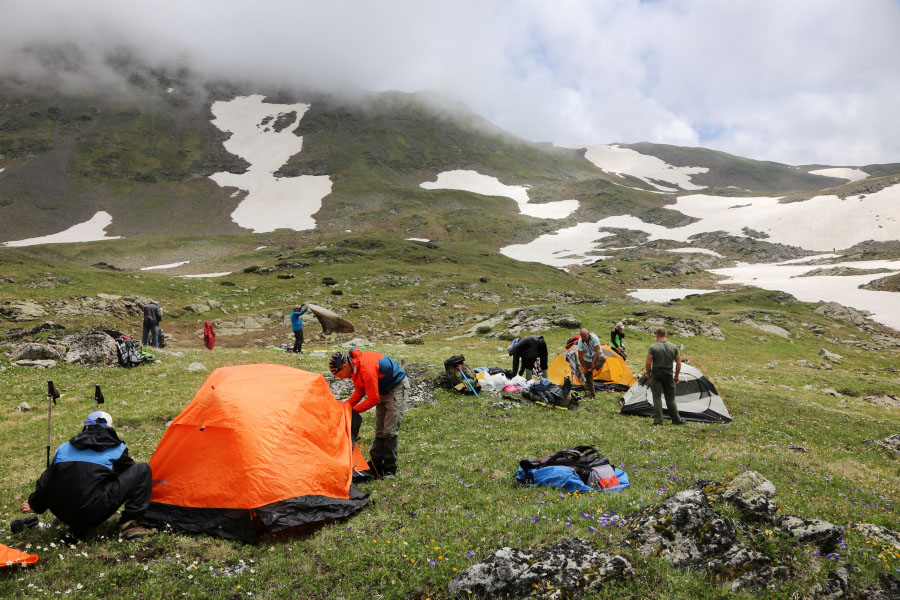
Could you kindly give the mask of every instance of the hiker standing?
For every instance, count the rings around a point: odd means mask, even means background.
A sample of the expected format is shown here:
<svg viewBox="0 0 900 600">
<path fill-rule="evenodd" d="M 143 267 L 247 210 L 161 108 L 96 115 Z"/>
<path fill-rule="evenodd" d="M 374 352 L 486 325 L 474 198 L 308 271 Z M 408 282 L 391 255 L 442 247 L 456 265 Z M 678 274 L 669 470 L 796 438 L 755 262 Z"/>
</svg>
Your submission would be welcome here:
<svg viewBox="0 0 900 600">
<path fill-rule="evenodd" d="M 155 530 L 142 527 L 136 521 L 149 507 L 152 491 L 152 473 L 149 464 L 135 462 L 129 455 L 126 445 L 120 440 L 112 426 L 112 417 L 104 411 L 95 411 L 86 417 L 82 431 L 58 448 L 51 464 L 43 473 L 37 482 L 35 490 L 19 508 L 25 513 L 42 513 L 49 509 L 62 522 L 68 526 L 67 535 L 73 535 L 77 538 L 84 536 L 88 530 L 101 524 L 116 512 L 124 502 L 124 508 L 120 522 L 120 535 L 125 539 L 134 539 L 155 533 Z"/>
<path fill-rule="evenodd" d="M 398 433 L 406 407 L 409 385 L 405 370 L 393 359 L 377 352 L 363 352 L 358 348 L 351 348 L 348 353 L 336 352 L 329 358 L 329 369 L 334 376 L 342 379 L 351 378 L 354 386 L 354 391 L 347 401 L 356 413 L 363 413 L 371 408 L 376 407 L 375 439 L 370 449 L 371 467 L 379 477 L 392 478 L 396 477 L 398 452 Z"/>
<path fill-rule="evenodd" d="M 602 366 L 606 359 L 600 347 L 599 337 L 595 334 L 584 328 L 580 330 L 578 342 L 576 344 L 577 355 L 584 377 L 583 384 L 590 398 L 594 399 L 596 392 L 593 380 L 593 375 L 594 371 Z"/>
<path fill-rule="evenodd" d="M 153 347 L 159 347 L 159 325 L 162 320 L 161 310 L 158 304 L 155 300 L 151 300 L 148 304 L 143 307 L 143 320 L 142 345 L 149 345 Z"/>
<path fill-rule="evenodd" d="M 513 357 L 512 372 L 514 376 L 523 374 L 527 380 L 532 380 L 534 373 L 534 366 L 539 360 L 539 365 L 542 372 L 546 373 L 548 366 L 548 349 L 543 336 L 529 336 L 524 338 L 513 340 L 508 350 L 508 354 Z"/>
<path fill-rule="evenodd" d="M 610 345 L 611 349 L 618 353 L 624 359 L 626 356 L 624 337 L 625 339 L 624 324 L 619 321 L 611 331 L 610 336 Z"/>
<path fill-rule="evenodd" d="M 293 353 L 302 353 L 302 347 L 304 339 L 302 315 L 306 313 L 309 309 L 305 302 L 299 306 L 295 307 L 290 316 L 291 323 L 295 341 L 293 348 Z"/>
<path fill-rule="evenodd" d="M 649 347 L 645 368 L 650 380 L 650 388 L 653 396 L 654 412 L 653 425 L 663 425 L 661 395 L 665 396 L 668 413 L 674 425 L 680 425 L 684 423 L 679 414 L 675 398 L 675 386 L 678 382 L 681 368 L 681 358 L 677 346 L 667 340 L 667 331 L 661 327 L 655 330 L 656 342 Z M 676 364 L 673 377 L 673 361 Z"/>
</svg>

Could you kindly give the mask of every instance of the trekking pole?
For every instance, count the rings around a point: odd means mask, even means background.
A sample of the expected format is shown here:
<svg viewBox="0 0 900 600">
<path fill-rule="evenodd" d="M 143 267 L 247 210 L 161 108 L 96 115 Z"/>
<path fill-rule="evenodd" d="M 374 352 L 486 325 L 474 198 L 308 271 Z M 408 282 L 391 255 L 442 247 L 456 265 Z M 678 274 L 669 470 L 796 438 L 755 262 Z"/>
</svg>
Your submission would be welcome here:
<svg viewBox="0 0 900 600">
<path fill-rule="evenodd" d="M 105 401 L 101 388 L 99 384 L 95 384 L 94 407 L 95 411 L 99 409 L 99 405 L 104 403 Z"/>
<path fill-rule="evenodd" d="M 51 431 L 51 425 L 52 407 L 60 396 L 59 392 L 56 389 L 52 380 L 47 380 L 48 387 L 47 396 L 48 406 L 47 411 L 48 409 L 47 417 L 48 421 L 47 430 L 46 457 L 46 467 L 50 466 Z"/>
<path fill-rule="evenodd" d="M 357 444 L 363 452 L 366 459 L 371 466 L 373 471 L 374 471 L 377 479 L 381 477 L 376 467 L 374 462 L 371 458 L 370 454 L 366 451 L 363 445 L 359 443 L 359 439 L 357 439 Z"/>
<path fill-rule="evenodd" d="M 476 397 L 479 395 L 463 371 L 461 365 L 458 365 L 458 369 L 461 375 L 470 388 L 473 392 L 473 393 Z"/>
</svg>

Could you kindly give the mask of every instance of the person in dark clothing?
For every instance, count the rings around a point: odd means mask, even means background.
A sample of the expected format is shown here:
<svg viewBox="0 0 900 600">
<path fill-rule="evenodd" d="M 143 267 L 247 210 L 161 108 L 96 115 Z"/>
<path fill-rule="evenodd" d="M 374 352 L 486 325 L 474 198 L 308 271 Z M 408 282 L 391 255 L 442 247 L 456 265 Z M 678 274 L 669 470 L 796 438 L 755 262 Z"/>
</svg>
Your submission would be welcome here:
<svg viewBox="0 0 900 600">
<path fill-rule="evenodd" d="M 511 346 L 508 351 L 513 358 L 513 362 L 512 369 L 513 375 L 524 375 L 526 379 L 532 379 L 534 372 L 534 364 L 539 361 L 541 371 L 546 372 L 548 365 L 548 349 L 543 336 L 529 336 L 520 339 Z"/>
<path fill-rule="evenodd" d="M 294 308 L 290 315 L 290 318 L 295 341 L 292 352 L 296 353 L 302 353 L 302 347 L 304 339 L 302 315 L 308 311 L 308 307 L 305 303 Z"/>
<path fill-rule="evenodd" d="M 625 336 L 624 329 L 624 324 L 619 321 L 611 331 L 610 336 L 610 348 L 616 352 L 624 358 L 626 358 L 625 344 L 624 341 Z"/>
<path fill-rule="evenodd" d="M 153 347 L 159 347 L 159 325 L 162 321 L 162 317 L 159 305 L 152 299 L 148 304 L 143 307 L 143 320 L 142 345 L 149 345 Z"/>
<path fill-rule="evenodd" d="M 649 385 L 652 394 L 654 415 L 652 425 L 663 425 L 662 399 L 664 395 L 669 416 L 674 425 L 683 425 L 677 406 L 675 395 L 676 385 L 679 381 L 681 366 L 681 358 L 678 347 L 667 340 L 667 332 L 665 328 L 660 327 L 655 330 L 656 342 L 649 347 L 645 363 L 645 369 L 650 380 Z M 673 363 L 675 369 L 673 375 Z"/>
<path fill-rule="evenodd" d="M 35 490 L 20 507 L 22 513 L 42 513 L 49 509 L 69 530 L 76 538 L 84 536 L 88 530 L 101 524 L 114 514 L 124 502 L 124 508 L 120 522 L 120 534 L 123 539 L 135 539 L 157 532 L 139 525 L 137 521 L 150 505 L 152 490 L 152 473 L 149 464 L 135 462 L 129 455 L 126 445 L 120 440 L 112 426 L 112 419 L 108 413 L 97 411 L 87 416 L 83 430 L 58 448 L 51 464 L 43 473 L 37 482 Z"/>
</svg>

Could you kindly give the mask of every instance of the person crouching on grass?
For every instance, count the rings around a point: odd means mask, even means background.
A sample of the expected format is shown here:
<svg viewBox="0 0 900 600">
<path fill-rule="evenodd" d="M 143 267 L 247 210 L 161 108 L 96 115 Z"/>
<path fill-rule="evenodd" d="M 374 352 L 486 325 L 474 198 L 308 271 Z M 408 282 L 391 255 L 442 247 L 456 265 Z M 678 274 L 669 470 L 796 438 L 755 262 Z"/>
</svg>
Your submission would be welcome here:
<svg viewBox="0 0 900 600">
<path fill-rule="evenodd" d="M 376 407 L 375 438 L 370 450 L 371 461 L 370 466 L 378 477 L 392 479 L 396 476 L 398 452 L 398 433 L 406 407 L 409 385 L 405 370 L 393 359 L 377 352 L 363 352 L 358 348 L 351 348 L 348 353 L 336 352 L 329 358 L 329 368 L 332 374 L 341 379 L 352 379 L 354 391 L 347 401 L 357 414 Z"/>
<path fill-rule="evenodd" d="M 22 513 L 42 513 L 49 509 L 68 528 L 63 539 L 68 543 L 84 537 L 88 530 L 100 525 L 116 512 L 124 502 L 124 508 L 120 522 L 120 536 L 124 539 L 135 539 L 156 533 L 156 529 L 144 528 L 138 524 L 138 520 L 150 505 L 152 490 L 152 471 L 147 463 L 137 463 L 129 456 L 127 448 L 114 431 L 111 415 L 102 411 L 95 411 L 86 418 L 82 431 L 58 448 L 51 464 L 43 473 L 37 482 L 35 490 L 20 507 Z"/>
</svg>

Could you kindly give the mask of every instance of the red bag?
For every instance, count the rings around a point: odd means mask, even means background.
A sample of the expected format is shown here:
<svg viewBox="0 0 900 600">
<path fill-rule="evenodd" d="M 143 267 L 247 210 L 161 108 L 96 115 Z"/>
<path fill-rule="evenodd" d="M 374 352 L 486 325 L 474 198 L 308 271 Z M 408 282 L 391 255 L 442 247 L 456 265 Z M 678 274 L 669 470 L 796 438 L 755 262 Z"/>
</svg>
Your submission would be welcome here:
<svg viewBox="0 0 900 600">
<path fill-rule="evenodd" d="M 208 350 L 212 350 L 214 346 L 215 342 L 215 334 L 212 323 L 208 321 L 204 321 L 204 331 L 203 335 L 204 339 L 204 344 Z"/>
</svg>

